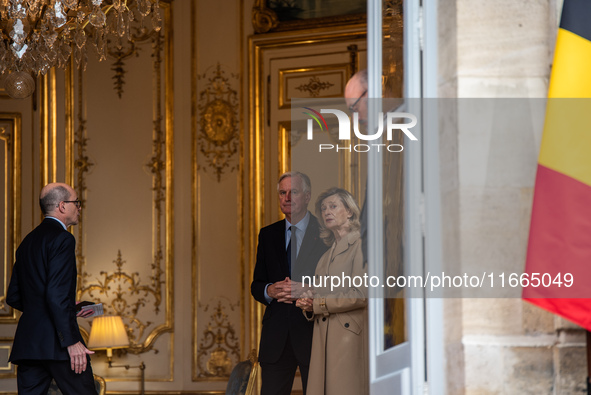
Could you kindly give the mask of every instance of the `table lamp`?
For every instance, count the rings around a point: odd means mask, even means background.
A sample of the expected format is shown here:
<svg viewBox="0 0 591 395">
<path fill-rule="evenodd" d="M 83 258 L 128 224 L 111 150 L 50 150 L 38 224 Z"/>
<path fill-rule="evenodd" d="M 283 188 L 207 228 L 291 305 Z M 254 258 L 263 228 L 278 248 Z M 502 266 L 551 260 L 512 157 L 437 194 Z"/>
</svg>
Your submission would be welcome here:
<svg viewBox="0 0 591 395">
<path fill-rule="evenodd" d="M 106 349 L 109 368 L 124 368 L 128 370 L 131 368 L 139 368 L 141 373 L 141 394 L 145 394 L 145 363 L 142 361 L 139 366 L 121 365 L 112 365 L 113 349 L 120 348 L 125 348 L 129 347 L 129 340 L 122 320 L 120 316 L 99 316 L 94 318 L 91 328 L 88 344 L 88 348 L 94 350 Z"/>
<path fill-rule="evenodd" d="M 129 347 L 129 340 L 122 320 L 120 316 L 99 316 L 94 318 L 92 325 L 88 343 L 88 348 L 93 350 L 106 349 L 109 366 L 112 364 L 112 350 L 118 348 L 125 348 Z"/>
</svg>

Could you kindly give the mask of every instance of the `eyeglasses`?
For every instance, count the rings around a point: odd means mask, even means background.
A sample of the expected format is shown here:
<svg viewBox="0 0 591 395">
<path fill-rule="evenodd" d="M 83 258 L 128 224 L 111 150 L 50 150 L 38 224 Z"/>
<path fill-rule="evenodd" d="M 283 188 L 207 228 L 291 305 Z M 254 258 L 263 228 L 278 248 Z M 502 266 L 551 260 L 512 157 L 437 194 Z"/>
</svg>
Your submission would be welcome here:
<svg viewBox="0 0 591 395">
<path fill-rule="evenodd" d="M 360 97 L 356 100 L 354 104 L 348 107 L 350 113 L 355 112 L 356 107 L 361 99 L 367 94 L 367 90 L 365 90 Z"/>
<path fill-rule="evenodd" d="M 81 201 L 78 199 L 77 199 L 73 201 L 62 201 L 65 203 L 71 203 L 75 204 L 75 206 L 79 209 L 81 206 Z"/>
</svg>

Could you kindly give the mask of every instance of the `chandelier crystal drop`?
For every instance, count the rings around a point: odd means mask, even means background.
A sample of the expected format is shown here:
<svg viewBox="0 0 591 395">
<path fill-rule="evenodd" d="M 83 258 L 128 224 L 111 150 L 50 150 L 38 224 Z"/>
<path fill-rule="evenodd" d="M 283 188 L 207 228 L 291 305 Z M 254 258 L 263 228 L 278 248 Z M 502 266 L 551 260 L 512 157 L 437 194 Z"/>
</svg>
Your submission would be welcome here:
<svg viewBox="0 0 591 395">
<path fill-rule="evenodd" d="M 86 68 L 87 56 L 87 46 L 91 46 L 100 61 L 106 59 L 109 40 L 120 47 L 123 40 L 132 40 L 131 26 L 133 21 L 139 22 L 139 33 L 143 35 L 153 31 L 159 32 L 163 25 L 163 13 L 158 0 L 0 0 L 0 74 L 18 73 L 29 73 L 32 77 L 45 73 L 53 67 L 64 68 L 68 65 L 70 57 L 74 57 L 77 67 Z M 5 78 L 5 85 L 13 81 L 21 81 L 25 79 L 19 74 L 19 78 Z M 15 90 L 6 88 L 7 92 Z M 29 86 L 31 80 L 26 79 Z"/>
</svg>

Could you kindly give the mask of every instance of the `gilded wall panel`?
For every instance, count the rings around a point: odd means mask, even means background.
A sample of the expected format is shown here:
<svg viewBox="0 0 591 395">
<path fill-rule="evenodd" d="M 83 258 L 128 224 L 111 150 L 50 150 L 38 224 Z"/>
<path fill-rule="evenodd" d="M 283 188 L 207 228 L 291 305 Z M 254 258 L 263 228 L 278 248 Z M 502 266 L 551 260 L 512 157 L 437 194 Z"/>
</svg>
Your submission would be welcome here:
<svg viewBox="0 0 591 395">
<path fill-rule="evenodd" d="M 100 63 L 91 57 L 84 71 L 74 71 L 71 85 L 73 100 L 74 135 L 72 139 L 73 182 L 83 205 L 79 227 L 75 228 L 79 276 L 78 299 L 103 303 L 105 314 L 120 315 L 123 319 L 131 346 L 115 355 L 115 363 L 138 365 L 140 361 L 146 362 L 146 381 L 173 381 L 173 338 L 174 212 L 173 204 L 174 162 L 172 47 L 172 5 L 160 2 L 165 14 L 164 28 L 158 32 L 146 33 L 140 29 L 132 28 L 133 43 L 119 46 L 109 41 L 108 58 Z M 137 381 L 139 373 L 107 368 L 103 351 L 93 355 L 93 369 L 109 381 Z M 90 322 L 81 320 L 83 331 L 90 332 Z M 121 388 L 136 387 L 120 383 Z M 104 81 L 115 81 L 112 85 Z"/>
<path fill-rule="evenodd" d="M 3 192 L 0 196 L 0 207 L 4 207 L 0 214 L 0 240 L 3 240 L 2 249 L 2 270 L 0 274 L 0 323 L 16 323 L 16 311 L 5 303 L 6 294 L 12 270 L 16 248 L 20 242 L 21 208 L 21 115 L 17 113 L 0 113 L 0 165 L 3 171 L 0 172 L 0 184 Z"/>
<path fill-rule="evenodd" d="M 246 68 L 241 59 L 243 55 L 243 1 L 236 2 L 234 8 L 227 2 L 214 2 L 192 1 L 191 6 L 191 174 L 191 302 L 192 306 L 191 325 L 192 354 L 191 359 L 191 378 L 193 389 L 223 389 L 233 367 L 248 354 L 244 349 L 244 301 L 246 289 L 241 286 L 245 271 L 243 263 L 244 233 L 243 192 L 242 178 L 244 173 L 242 75 Z M 212 19 L 211 15 L 223 15 L 223 22 Z"/>
</svg>

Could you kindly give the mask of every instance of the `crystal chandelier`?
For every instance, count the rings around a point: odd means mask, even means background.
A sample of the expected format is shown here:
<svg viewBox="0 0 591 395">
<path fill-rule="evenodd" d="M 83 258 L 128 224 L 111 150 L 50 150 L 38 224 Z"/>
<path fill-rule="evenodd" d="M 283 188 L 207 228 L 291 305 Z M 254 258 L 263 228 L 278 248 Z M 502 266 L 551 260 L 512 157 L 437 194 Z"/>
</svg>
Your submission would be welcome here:
<svg viewBox="0 0 591 395">
<path fill-rule="evenodd" d="M 123 46 L 123 40 L 132 41 L 131 25 L 133 21 L 139 22 L 139 29 L 142 34 L 152 30 L 159 32 L 163 24 L 163 13 L 159 5 L 159 0 L 0 0 L 0 25 L 2 41 L 0 43 L 0 74 L 10 73 L 5 77 L 5 88 L 8 94 L 16 98 L 25 98 L 33 93 L 35 86 L 33 76 L 46 73 L 52 67 L 64 68 L 68 65 L 70 56 L 74 56 L 77 66 L 85 69 L 88 57 L 86 47 L 89 42 L 97 54 L 99 61 L 106 59 L 108 43 L 113 43 L 119 47 Z"/>
</svg>

